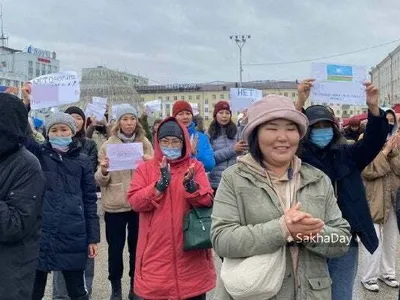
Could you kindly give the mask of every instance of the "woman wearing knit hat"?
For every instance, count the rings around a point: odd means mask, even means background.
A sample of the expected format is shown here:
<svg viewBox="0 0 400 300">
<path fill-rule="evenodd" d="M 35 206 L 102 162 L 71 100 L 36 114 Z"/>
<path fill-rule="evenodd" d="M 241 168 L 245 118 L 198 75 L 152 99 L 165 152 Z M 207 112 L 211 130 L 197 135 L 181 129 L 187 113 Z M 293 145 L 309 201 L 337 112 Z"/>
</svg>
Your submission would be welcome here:
<svg viewBox="0 0 400 300">
<path fill-rule="evenodd" d="M 176 101 L 173 106 L 173 116 L 186 127 L 189 133 L 191 141 L 192 155 L 194 157 L 203 163 L 206 172 L 210 171 L 214 168 L 215 164 L 214 154 L 208 138 L 206 135 L 196 130 L 196 125 L 193 121 L 193 111 L 191 105 L 187 102 L 182 100 L 180 101 Z"/>
<path fill-rule="evenodd" d="M 99 151 L 99 160 L 100 164 L 95 176 L 97 184 L 100 186 L 102 198 L 101 200 L 103 209 L 105 212 L 104 217 L 106 229 L 106 237 L 108 245 L 108 278 L 111 282 L 112 290 L 110 300 L 117 300 L 122 299 L 121 282 L 123 271 L 123 251 L 127 239 L 129 252 L 129 272 L 131 287 L 129 294 L 129 299 L 134 299 L 133 281 L 135 269 L 135 258 L 138 230 L 138 214 L 133 211 L 126 197 L 129 186 L 134 170 L 112 171 L 108 171 L 109 164 L 106 151 L 108 144 L 137 143 L 143 143 L 144 160 L 152 157 L 153 153 L 152 145 L 145 136 L 144 131 L 137 117 L 137 112 L 135 108 L 129 104 L 125 104 L 120 106 L 117 112 L 116 121 L 112 130 L 112 136 L 102 146 Z M 126 232 L 128 229 L 128 239 Z"/>
<path fill-rule="evenodd" d="M 86 138 L 85 128 L 86 118 L 85 114 L 80 108 L 75 106 L 71 106 L 65 110 L 65 113 L 70 114 L 73 118 L 75 122 L 76 129 L 76 133 L 74 137 L 83 154 L 87 155 L 90 158 L 94 172 L 95 172 L 97 168 L 98 158 L 98 153 L 96 144 L 93 140 Z M 53 272 L 53 300 L 57 300 L 68 299 L 68 292 L 66 287 L 65 282 L 61 272 Z M 85 280 L 89 295 L 89 297 L 92 293 L 92 285 L 94 277 L 94 259 L 89 257 L 85 271 Z"/>
<path fill-rule="evenodd" d="M 203 166 L 198 160 L 191 158 L 190 139 L 187 131 L 183 124 L 171 117 L 162 122 L 155 137 L 155 154 L 153 159 L 139 166 L 131 181 L 131 186 L 128 193 L 128 199 L 133 209 L 140 213 L 140 229 L 136 259 L 138 267 L 135 272 L 135 292 L 144 299 L 183 299 L 206 300 L 206 293 L 214 288 L 216 278 L 211 249 L 183 251 L 183 223 L 184 217 L 191 207 L 212 207 L 212 191 Z"/>
<path fill-rule="evenodd" d="M 223 171 L 237 162 L 236 160 L 237 156 L 243 154 L 248 148 L 247 142 L 238 139 L 237 135 L 238 131 L 236 126 L 231 119 L 232 116 L 230 107 L 228 102 L 224 101 L 218 101 L 214 107 L 213 118 L 214 118 L 208 130 L 208 134 L 210 138 L 211 145 L 214 151 L 214 156 L 216 164 L 215 168 L 209 173 L 209 178 L 212 188 L 216 191 L 220 182 L 222 173 Z"/>
<path fill-rule="evenodd" d="M 366 103 L 368 107 L 368 122 L 363 139 L 354 144 L 339 144 L 340 134 L 333 115 L 324 105 L 313 105 L 304 110 L 309 122 L 308 132 L 300 148 L 299 155 L 303 161 L 318 168 L 328 175 L 334 187 L 339 206 L 344 217 L 351 225 L 352 238 L 349 250 L 344 257 L 329 259 L 328 263 L 330 275 L 332 279 L 332 300 L 352 300 L 354 281 L 357 273 L 359 246 L 357 235 L 371 255 L 377 249 L 379 242 L 370 213 L 366 197 L 364 185 L 361 176 L 362 170 L 371 163 L 381 150 L 386 140 L 389 130 L 388 123 L 384 111 L 379 108 L 378 89 L 367 81 L 365 85 L 366 97 Z M 298 93 L 299 97 L 296 103 L 297 109 L 301 110 L 309 95 L 313 82 L 312 78 L 301 82 L 298 86 Z"/>
<path fill-rule="evenodd" d="M 283 96 L 269 95 L 251 106 L 248 110 L 248 121 L 243 134 L 249 145 L 249 154 L 239 158 L 238 163 L 225 171 L 214 199 L 211 232 L 211 238 L 215 252 L 224 258 L 218 283 L 216 299 L 282 299 L 330 299 L 331 295 L 329 274 L 327 270 L 326 258 L 343 255 L 347 251 L 350 238 L 349 225 L 342 217 L 335 198 L 329 178 L 321 171 L 304 163 L 295 155 L 301 138 L 306 135 L 308 123 L 306 116 L 295 109 L 292 99 Z"/>
<path fill-rule="evenodd" d="M 76 133 L 76 128 L 74 120 L 69 114 L 61 113 L 55 113 L 46 121 L 48 142 L 42 146 L 30 139 L 26 141 L 27 148 L 38 157 L 47 181 L 43 209 L 43 222 L 39 262 L 36 273 L 32 300 L 38 300 L 43 298 L 47 279 L 48 271 L 61 271 L 65 281 L 69 298 L 74 299 L 89 299 L 84 277 L 84 271 L 86 267 L 88 257 L 93 258 L 97 255 L 97 244 L 100 240 L 99 219 L 97 213 L 97 204 L 96 187 L 93 174 L 93 169 L 89 158 L 81 152 L 79 145 L 73 137 Z"/>
</svg>

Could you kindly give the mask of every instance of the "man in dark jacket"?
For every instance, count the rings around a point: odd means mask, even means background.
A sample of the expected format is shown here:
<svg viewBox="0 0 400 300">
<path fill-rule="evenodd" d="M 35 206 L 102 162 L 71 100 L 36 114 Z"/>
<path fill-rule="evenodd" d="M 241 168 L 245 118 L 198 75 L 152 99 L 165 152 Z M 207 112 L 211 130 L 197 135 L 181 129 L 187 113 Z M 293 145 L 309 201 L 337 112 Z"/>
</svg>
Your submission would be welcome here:
<svg viewBox="0 0 400 300">
<path fill-rule="evenodd" d="M 21 145 L 26 136 L 26 130 L 28 126 L 28 114 L 21 100 L 11 94 L 0 93 L 0 110 L 2 114 L 0 121 L 0 241 L 0 300 L 11 300 L 30 299 L 33 287 L 36 265 L 39 252 L 42 206 L 42 199 L 45 186 L 45 180 L 38 160 Z"/>
<path fill-rule="evenodd" d="M 312 105 L 306 109 L 305 113 L 309 120 L 309 130 L 300 147 L 299 156 L 303 161 L 321 170 L 328 175 L 332 182 L 338 202 L 344 218 L 350 223 L 353 236 L 348 253 L 344 257 L 329 259 L 328 264 L 330 275 L 332 279 L 332 300 L 351 300 L 354 281 L 357 273 L 358 257 L 358 243 L 356 237 L 358 236 L 363 244 L 370 253 L 375 252 L 379 242 L 373 224 L 366 198 L 364 186 L 361 177 L 361 171 L 370 164 L 383 147 L 389 132 L 389 128 L 385 113 L 378 105 L 378 89 L 369 83 L 365 83 L 368 109 L 368 123 L 363 139 L 354 144 L 339 144 L 340 134 L 333 115 L 324 105 Z M 309 95 L 313 80 L 305 80 L 298 86 L 299 98 L 295 106 L 301 109 Z"/>
</svg>

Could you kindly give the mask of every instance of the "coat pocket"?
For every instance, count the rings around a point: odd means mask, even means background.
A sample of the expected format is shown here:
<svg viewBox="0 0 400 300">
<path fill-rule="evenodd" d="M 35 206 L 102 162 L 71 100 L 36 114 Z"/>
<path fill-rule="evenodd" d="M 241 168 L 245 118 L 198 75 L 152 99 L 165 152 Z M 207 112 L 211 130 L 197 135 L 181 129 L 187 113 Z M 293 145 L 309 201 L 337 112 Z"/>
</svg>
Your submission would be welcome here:
<svg viewBox="0 0 400 300">
<path fill-rule="evenodd" d="M 103 205 L 105 208 L 114 209 L 118 209 L 125 208 L 127 205 L 126 193 L 124 189 L 123 183 L 118 183 L 114 184 L 109 184 L 106 188 L 102 189 L 102 201 Z"/>
<path fill-rule="evenodd" d="M 309 285 L 308 290 L 307 299 L 313 300 L 313 299 L 317 300 L 326 299 L 330 299 L 331 297 L 331 287 L 332 281 L 330 277 L 327 276 L 323 277 L 307 278 Z"/>
</svg>

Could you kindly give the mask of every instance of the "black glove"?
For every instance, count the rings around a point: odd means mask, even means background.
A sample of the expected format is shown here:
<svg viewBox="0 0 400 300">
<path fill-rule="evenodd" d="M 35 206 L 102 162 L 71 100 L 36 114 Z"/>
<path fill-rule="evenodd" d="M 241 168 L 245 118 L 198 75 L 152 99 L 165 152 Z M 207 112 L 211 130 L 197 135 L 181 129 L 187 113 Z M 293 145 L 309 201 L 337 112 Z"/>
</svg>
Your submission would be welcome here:
<svg viewBox="0 0 400 300">
<path fill-rule="evenodd" d="M 171 179 L 171 175 L 169 170 L 168 165 L 164 166 L 166 167 L 160 168 L 161 176 L 159 180 L 156 184 L 156 189 L 162 193 L 167 189 Z"/>
<path fill-rule="evenodd" d="M 189 180 L 185 180 L 184 182 L 184 186 L 185 190 L 189 193 L 194 193 L 198 190 L 198 186 L 196 182 L 195 183 L 194 178 L 190 178 Z"/>
</svg>

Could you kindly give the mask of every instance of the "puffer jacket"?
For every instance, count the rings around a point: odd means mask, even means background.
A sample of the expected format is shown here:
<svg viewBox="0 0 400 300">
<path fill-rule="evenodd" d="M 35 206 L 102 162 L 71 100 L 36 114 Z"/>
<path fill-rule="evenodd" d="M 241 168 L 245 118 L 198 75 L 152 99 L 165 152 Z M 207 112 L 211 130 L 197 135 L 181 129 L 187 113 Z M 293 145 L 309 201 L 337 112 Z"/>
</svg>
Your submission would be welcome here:
<svg viewBox="0 0 400 300">
<path fill-rule="evenodd" d="M 235 152 L 234 147 L 237 142 L 237 138 L 233 139 L 229 139 L 222 127 L 222 134 L 217 137 L 217 138 L 210 141 L 212 147 L 214 151 L 214 156 L 216 165 L 209 174 L 209 178 L 212 189 L 217 189 L 222 176 L 222 172 L 229 167 L 236 163 L 237 155 L 236 150 Z"/>
<path fill-rule="evenodd" d="M 66 154 L 60 154 L 51 148 L 50 143 L 39 145 L 31 139 L 27 139 L 25 145 L 38 158 L 47 181 L 46 191 L 44 197 L 42 235 L 40 245 L 40 252 L 38 269 L 42 271 L 85 270 L 88 257 L 88 244 L 95 244 L 100 242 L 100 228 L 96 202 L 97 198 L 92 166 L 88 156 L 83 153 L 75 140 Z"/>
<path fill-rule="evenodd" d="M 249 154 L 239 159 L 239 163 L 227 169 L 224 173 L 219 187 L 215 196 L 212 217 L 211 238 L 215 252 L 220 256 L 233 259 L 273 253 L 284 247 L 289 252 L 285 231 L 282 227 L 280 220 L 284 210 L 275 190 L 264 170 Z M 343 218 L 336 201 L 330 180 L 324 173 L 304 162 L 298 169 L 293 169 L 293 178 L 295 182 L 296 200 L 302 204 L 300 209 L 325 222 L 325 226 L 319 237 L 324 238 L 324 242 L 310 241 L 305 241 L 297 243 L 298 253 L 297 275 L 295 274 L 291 255 L 286 254 L 286 269 L 281 288 L 272 299 L 277 300 L 295 299 L 300 300 L 326 300 L 331 299 L 331 280 L 327 266 L 327 258 L 341 256 L 347 252 L 351 238 L 349 223 Z M 225 288 L 221 278 L 217 279 L 216 300 L 233 300 Z M 297 288 L 295 283 L 297 277 Z"/>
<path fill-rule="evenodd" d="M 132 209 L 127 199 L 127 193 L 135 170 L 126 170 L 109 172 L 107 175 L 103 175 L 101 171 L 101 167 L 99 166 L 95 174 L 96 183 L 100 186 L 101 192 L 101 201 L 104 212 L 117 213 L 131 211 Z M 101 147 L 99 153 L 99 163 L 106 155 L 107 144 L 122 144 L 123 142 L 116 136 L 111 136 Z M 146 137 L 139 139 L 138 137 L 134 142 L 143 142 L 143 153 L 149 155 L 153 155 L 153 149 L 151 144 Z"/>
<path fill-rule="evenodd" d="M 133 177 L 128 196 L 129 201 L 135 211 L 139 212 L 139 235 L 136 255 L 135 282 L 135 293 L 145 299 L 163 299 L 178 300 L 187 299 L 198 296 L 211 290 L 215 287 L 216 276 L 211 249 L 183 251 L 183 222 L 185 214 L 189 211 L 191 205 L 197 207 L 212 207 L 212 190 L 210 186 L 202 163 L 191 157 L 190 147 L 184 147 L 186 151 L 185 156 L 170 163 L 171 180 L 166 191 L 157 198 L 154 193 L 154 187 L 160 176 L 160 163 L 163 156 L 158 141 L 154 138 L 155 148 L 155 155 L 153 159 L 140 165 Z M 194 163 L 195 172 L 194 179 L 200 188 L 195 192 L 190 194 L 184 189 L 183 182 L 186 171 Z M 184 144 L 190 144 L 189 135 L 180 124 L 185 137 Z M 164 122 L 177 119 L 167 118 Z"/>
<path fill-rule="evenodd" d="M 385 224 L 391 211 L 395 208 L 396 202 L 396 194 L 397 190 L 400 186 L 400 151 L 396 149 L 386 157 L 381 151 L 377 156 L 371 164 L 370 164 L 363 170 L 362 175 L 365 183 L 367 199 L 373 221 L 378 224 Z"/>
<path fill-rule="evenodd" d="M 98 159 L 98 151 L 96 142 L 88 138 L 82 138 L 84 139 L 79 139 L 79 141 L 81 148 L 82 153 L 86 154 L 90 159 L 93 169 L 93 170 L 95 173 L 97 169 Z"/>
<path fill-rule="evenodd" d="M 198 140 L 197 149 L 197 155 L 194 157 L 198 160 L 203 163 L 204 169 L 205 167 L 206 172 L 210 172 L 215 166 L 215 162 L 213 150 L 210 144 L 210 143 L 209 139 L 207 135 L 196 130 L 196 125 L 193 121 L 187 128 L 191 140 L 195 137 L 197 136 Z"/>
</svg>

